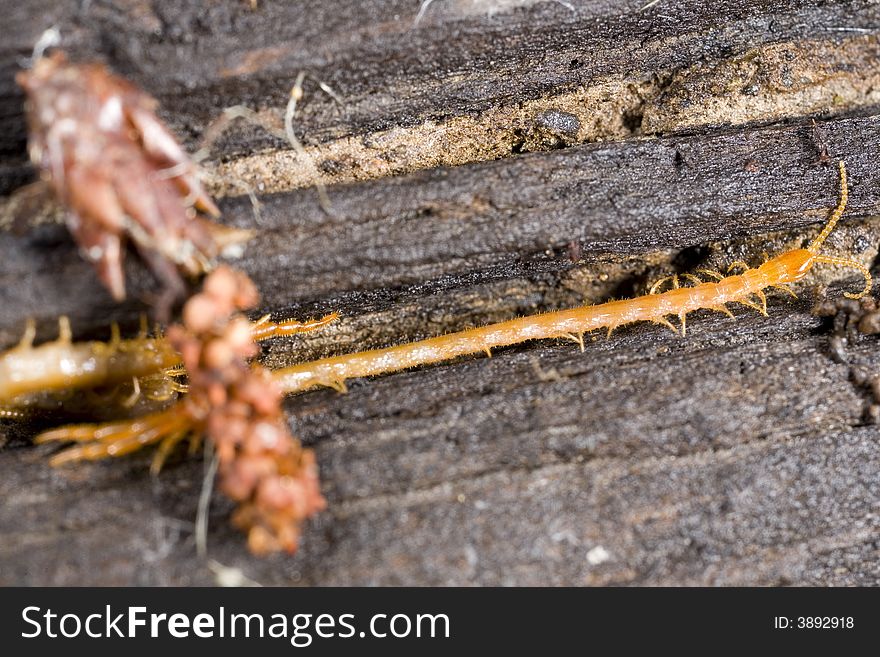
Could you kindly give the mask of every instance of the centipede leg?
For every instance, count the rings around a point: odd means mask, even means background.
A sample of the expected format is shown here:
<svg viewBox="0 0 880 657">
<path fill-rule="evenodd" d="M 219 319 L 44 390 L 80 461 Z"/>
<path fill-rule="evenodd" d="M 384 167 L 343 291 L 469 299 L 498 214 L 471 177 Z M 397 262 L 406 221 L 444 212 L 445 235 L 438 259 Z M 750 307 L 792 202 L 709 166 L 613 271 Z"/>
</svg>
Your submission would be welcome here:
<svg viewBox="0 0 880 657">
<path fill-rule="evenodd" d="M 679 330 L 668 320 L 664 317 L 660 317 L 650 320 L 654 323 L 668 328 L 677 335 L 679 335 Z"/>
<path fill-rule="evenodd" d="M 164 464 L 171 452 L 189 433 L 186 429 L 185 430 L 169 435 L 162 439 L 159 445 L 151 463 L 150 470 L 151 474 L 155 476 L 159 474 Z"/>
<path fill-rule="evenodd" d="M 343 394 L 347 394 L 348 390 L 347 386 L 343 380 L 333 380 L 322 383 L 325 385 L 335 390 L 339 393 Z"/>
<path fill-rule="evenodd" d="M 315 186 L 321 207 L 327 215 L 333 215 L 332 206 L 324 184 L 321 179 L 320 172 L 312 157 L 305 149 L 293 131 L 293 121 L 298 101 L 303 97 L 303 89 L 302 85 L 305 78 L 305 72 L 300 71 L 290 92 L 289 98 L 284 117 L 285 136 L 298 157 L 315 173 Z"/>
<path fill-rule="evenodd" d="M 132 381 L 133 389 L 131 394 L 121 403 L 124 408 L 132 408 L 141 396 L 142 393 L 139 380 L 137 377 L 132 377 Z"/>
<path fill-rule="evenodd" d="M 649 289 L 649 294 L 657 294 L 660 287 L 667 281 L 671 280 L 671 276 L 667 276 L 659 279 L 652 284 Z"/>
<path fill-rule="evenodd" d="M 714 306 L 709 309 L 725 314 L 729 317 L 735 319 L 735 317 L 731 311 L 727 307 L 725 304 L 721 304 L 718 306 Z"/>
<path fill-rule="evenodd" d="M 18 348 L 23 350 L 32 349 L 36 334 L 36 326 L 34 318 L 29 318 L 26 322 L 25 330 L 18 344 Z"/>
<path fill-rule="evenodd" d="M 83 460 L 97 460 L 112 456 L 121 456 L 135 451 L 147 445 L 162 441 L 167 437 L 188 432 L 192 426 L 192 420 L 180 404 L 167 410 L 129 421 L 104 424 L 70 426 L 46 432 L 36 437 L 35 442 L 39 444 L 56 441 L 63 442 L 78 442 L 82 444 L 64 450 L 54 455 L 49 461 L 52 466 Z"/>
<path fill-rule="evenodd" d="M 776 285 L 769 286 L 775 289 L 780 290 L 788 294 L 792 297 L 796 299 L 798 298 L 795 292 L 789 288 L 786 284 L 782 284 Z"/>
<path fill-rule="evenodd" d="M 141 313 L 139 317 L 139 328 L 137 336 L 137 339 L 146 339 L 149 334 L 149 327 L 148 318 L 145 313 Z M 161 335 L 161 333 L 157 333 L 157 335 Z"/>
<path fill-rule="evenodd" d="M 748 271 L 750 268 L 747 263 L 741 260 L 737 260 L 729 264 L 727 272 L 730 273 L 736 269 L 743 271 Z"/>
<path fill-rule="evenodd" d="M 746 306 L 755 310 L 764 316 L 767 316 L 766 310 L 762 309 L 759 305 L 754 302 L 747 299 L 743 299 L 739 300 L 734 301 Z"/>
<path fill-rule="evenodd" d="M 62 344 L 70 344 L 72 341 L 72 332 L 69 318 L 65 315 L 61 315 L 58 320 L 59 328 L 59 332 L 57 341 Z"/>
<path fill-rule="evenodd" d="M 714 279 L 719 281 L 724 279 L 724 275 L 719 272 L 713 270 L 705 269 L 699 269 L 695 272 L 706 275 Z"/>
<path fill-rule="evenodd" d="M 681 335 L 683 338 L 686 334 L 686 313 L 683 312 L 678 315 L 680 321 L 681 329 Z"/>
<path fill-rule="evenodd" d="M 119 347 L 122 343 L 120 329 L 118 323 L 114 321 L 111 324 L 111 337 L 108 345 L 112 351 L 118 351 Z"/>
<path fill-rule="evenodd" d="M 766 296 L 762 290 L 758 290 L 753 293 L 761 300 L 762 315 L 767 316 L 767 301 Z"/>
<path fill-rule="evenodd" d="M 583 337 L 583 333 L 578 334 L 566 333 L 561 336 L 572 341 L 579 346 L 580 350 L 582 353 L 585 351 L 585 347 Z"/>
</svg>

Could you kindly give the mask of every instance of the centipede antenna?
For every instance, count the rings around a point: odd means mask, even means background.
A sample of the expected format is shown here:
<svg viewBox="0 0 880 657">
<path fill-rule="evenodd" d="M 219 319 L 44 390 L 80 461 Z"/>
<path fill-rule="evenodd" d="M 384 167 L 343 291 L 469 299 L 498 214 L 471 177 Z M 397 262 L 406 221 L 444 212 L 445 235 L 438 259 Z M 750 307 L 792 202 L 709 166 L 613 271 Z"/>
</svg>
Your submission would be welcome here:
<svg viewBox="0 0 880 657">
<path fill-rule="evenodd" d="M 845 211 L 848 199 L 847 179 L 847 175 L 844 161 L 839 161 L 840 181 L 840 200 L 838 205 L 833 212 L 827 223 L 821 232 L 806 249 L 812 253 L 816 253 L 833 230 Z"/>
<path fill-rule="evenodd" d="M 856 294 L 848 293 L 844 293 L 844 296 L 851 299 L 858 299 L 863 297 L 869 293 L 872 287 L 873 281 L 870 271 L 862 263 L 849 259 L 831 256 L 818 255 L 814 257 L 816 263 L 822 263 L 851 268 L 855 269 L 861 273 L 865 279 L 865 285 L 862 291 Z"/>
<path fill-rule="evenodd" d="M 311 319 L 304 322 L 293 320 L 283 320 L 276 323 L 271 321 L 271 314 L 265 315 L 252 324 L 252 335 L 254 340 L 259 342 L 270 338 L 293 335 L 310 332 L 321 328 L 335 321 L 339 316 L 338 312 L 333 312 L 316 320 Z"/>
</svg>

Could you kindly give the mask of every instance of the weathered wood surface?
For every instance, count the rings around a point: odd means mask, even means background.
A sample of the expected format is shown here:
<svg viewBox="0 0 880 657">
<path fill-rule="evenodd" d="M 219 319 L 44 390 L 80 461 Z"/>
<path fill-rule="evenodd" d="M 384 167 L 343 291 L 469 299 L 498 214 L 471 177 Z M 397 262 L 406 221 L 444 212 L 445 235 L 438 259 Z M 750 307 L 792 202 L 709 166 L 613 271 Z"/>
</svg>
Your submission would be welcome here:
<svg viewBox="0 0 880 657">
<path fill-rule="evenodd" d="M 666 3 L 639 14 L 640 3 L 533 3 L 492 16 L 438 1 L 417 29 L 411 26 L 419 3 L 355 3 L 358 13 L 319 3 L 267 3 L 254 13 L 243 3 L 92 3 L 87 16 L 77 15 L 76 3 L 29 3 L 8 11 L 16 28 L 0 50 L 4 104 L 0 119 L 0 179 L 7 188 L 25 177 L 19 98 L 6 94 L 17 62 L 43 28 L 56 21 L 78 57 L 101 57 L 157 94 L 172 126 L 194 140 L 224 107 L 238 103 L 277 109 L 297 72 L 305 67 L 345 97 L 345 111 L 313 90 L 298 126 L 317 154 L 355 153 L 346 139 L 401 129 L 397 139 L 419 141 L 424 122 L 464 116 L 476 133 L 520 139 L 511 151 L 543 149 L 525 123 L 486 128 L 497 108 L 532 102 L 571 111 L 571 97 L 602 81 L 663 79 L 636 105 L 598 105 L 610 129 L 581 131 L 567 148 L 512 157 L 477 149 L 436 170 L 423 148 L 392 176 L 343 174 L 329 190 L 335 215 L 321 211 L 314 191 L 274 180 L 257 223 L 246 199 L 223 199 L 224 221 L 260 230 L 239 264 L 260 286 L 265 310 L 303 317 L 339 308 L 342 321 L 299 342 L 270 345 L 269 364 L 394 343 L 522 314 L 637 293 L 660 273 L 760 257 L 798 244 L 837 201 L 836 170 L 817 162 L 821 150 L 806 115 L 815 112 L 830 156 L 848 161 L 851 208 L 827 247 L 873 264 L 880 235 L 879 111 L 864 85 L 880 64 L 861 61 L 880 34 L 880 11 L 866 3 Z M 353 384 L 347 396 L 324 390 L 292 397 L 286 404 L 294 431 L 317 450 L 330 509 L 310 525 L 297 556 L 254 560 L 226 521 L 228 504 L 214 502 L 209 556 L 265 584 L 879 584 L 880 430 L 865 421 L 866 391 L 850 382 L 849 366 L 831 358 L 829 322 L 809 314 L 817 294 L 840 295 L 851 275 L 825 268 L 803 286 L 802 301 L 773 300 L 769 319 L 741 311 L 736 321 L 706 312 L 690 319 L 686 339 L 654 326 L 633 327 L 587 345 L 584 355 L 569 344 L 542 343 L 501 350 L 492 359 L 478 358 Z M 0 583 L 212 583 L 212 571 L 194 555 L 192 527 L 203 464 L 184 462 L 151 480 L 143 457 L 51 471 L 41 450 L 18 438 L 0 453 Z M 57 314 L 70 314 L 78 335 L 102 335 L 112 319 L 135 326 L 140 305 L 112 305 L 60 225 L 43 224 L 0 240 L 0 344 L 12 344 L 31 315 L 48 337 Z M 739 67 L 743 56 L 777 62 L 766 48 L 789 49 L 791 67 L 814 80 L 797 96 L 756 76 L 755 115 L 728 100 L 743 89 L 707 91 L 700 81 Z M 262 152 L 271 159 L 281 146 L 260 129 L 238 128 L 216 148 L 232 164 Z M 877 338 L 861 337 L 847 347 L 852 364 L 877 369 Z M 835 72 L 797 54 L 804 43 L 817 52 L 840 48 Z M 135 300 L 153 285 L 136 263 L 128 271 Z"/>
</svg>

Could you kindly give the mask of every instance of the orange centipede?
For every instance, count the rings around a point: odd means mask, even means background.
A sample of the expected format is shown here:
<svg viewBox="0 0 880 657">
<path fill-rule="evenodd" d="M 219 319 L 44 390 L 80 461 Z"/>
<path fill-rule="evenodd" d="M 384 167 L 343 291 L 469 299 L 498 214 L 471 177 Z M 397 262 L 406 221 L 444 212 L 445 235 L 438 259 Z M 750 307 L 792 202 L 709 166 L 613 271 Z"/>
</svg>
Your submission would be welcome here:
<svg viewBox="0 0 880 657">
<path fill-rule="evenodd" d="M 788 286 L 803 279 L 815 264 L 828 264 L 855 268 L 865 277 L 865 288 L 858 294 L 844 293 L 848 298 L 861 298 L 870 291 L 872 284 L 871 274 L 865 266 L 855 260 L 819 254 L 819 250 L 844 213 L 848 198 L 845 162 L 840 161 L 840 201 L 820 234 L 805 248 L 787 251 L 752 269 L 742 262 L 733 263 L 729 272 L 738 267 L 744 270 L 739 274 L 725 276 L 716 271 L 698 270 L 713 280 L 704 281 L 695 274 L 667 277 L 656 282 L 645 296 L 528 316 L 402 345 L 327 358 L 274 371 L 274 375 L 284 392 L 291 393 L 321 386 L 344 390 L 346 379 L 383 374 L 482 352 L 491 355 L 491 349 L 539 339 L 569 338 L 584 348 L 583 335 L 589 331 L 606 328 L 609 336 L 614 329 L 626 324 L 647 321 L 663 325 L 685 335 L 687 314 L 704 308 L 732 315 L 726 304 L 736 303 L 743 304 L 766 315 L 767 299 L 764 291 L 769 288 L 777 288 L 794 295 Z M 669 321 L 668 316 L 678 317 L 680 330 Z M 671 281 L 671 289 L 661 293 L 659 288 Z M 681 279 L 695 285 L 681 286 Z"/>
</svg>

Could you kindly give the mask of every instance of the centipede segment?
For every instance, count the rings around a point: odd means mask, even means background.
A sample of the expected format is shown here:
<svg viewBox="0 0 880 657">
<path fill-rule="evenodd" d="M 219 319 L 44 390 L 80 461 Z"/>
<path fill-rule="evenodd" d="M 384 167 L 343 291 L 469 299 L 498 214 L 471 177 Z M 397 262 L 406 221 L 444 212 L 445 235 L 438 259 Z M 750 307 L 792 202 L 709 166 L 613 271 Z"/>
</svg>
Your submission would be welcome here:
<svg viewBox="0 0 880 657">
<path fill-rule="evenodd" d="M 59 319 L 59 339 L 34 347 L 35 323 L 28 322 L 23 337 L 17 346 L 0 354 L 0 404 L 12 408 L 24 409 L 30 405 L 35 397 L 53 393 L 87 389 L 101 386 L 110 387 L 158 375 L 179 362 L 179 356 L 171 345 L 161 337 L 148 337 L 144 331 L 134 339 L 120 340 L 118 328 L 114 328 L 109 342 L 97 341 L 72 342 L 70 325 L 66 316 Z"/>
<path fill-rule="evenodd" d="M 167 339 L 158 333 L 151 338 L 148 334 L 144 317 L 140 333 L 132 339 L 121 339 L 118 326 L 112 325 L 110 341 L 73 341 L 68 318 L 63 316 L 59 320 L 59 335 L 57 340 L 34 347 L 36 328 L 33 321 L 29 321 L 18 345 L 0 354 L 0 406 L 10 418 L 24 413 L 40 399 L 51 400 L 53 393 L 65 394 L 76 390 L 130 388 L 129 398 L 121 404 L 130 408 L 142 396 L 153 401 L 169 401 L 174 395 L 187 392 L 187 384 L 178 380 L 188 373 L 181 363 L 181 356 Z M 273 321 L 268 314 L 251 324 L 252 339 L 258 342 L 281 337 L 289 337 L 321 329 L 338 319 L 338 313 L 334 312 L 318 319 L 303 322 L 292 319 Z"/>
</svg>

